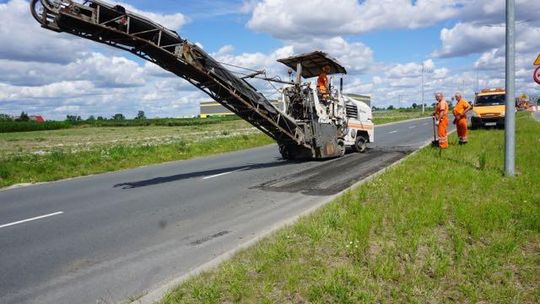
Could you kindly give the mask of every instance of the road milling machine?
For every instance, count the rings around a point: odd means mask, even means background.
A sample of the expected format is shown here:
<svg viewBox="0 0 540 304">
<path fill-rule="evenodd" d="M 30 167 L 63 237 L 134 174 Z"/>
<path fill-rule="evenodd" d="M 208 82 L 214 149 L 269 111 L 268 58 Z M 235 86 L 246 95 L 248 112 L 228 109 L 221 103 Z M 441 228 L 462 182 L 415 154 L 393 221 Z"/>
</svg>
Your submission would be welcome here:
<svg viewBox="0 0 540 304">
<path fill-rule="evenodd" d="M 277 142 L 281 155 L 286 159 L 323 159 L 344 156 L 347 147 L 360 152 L 366 151 L 366 144 L 374 141 L 374 126 L 370 106 L 343 95 L 343 76 L 346 72 L 345 68 L 334 59 L 319 51 L 277 60 L 297 73 L 293 80 L 285 81 L 261 76 L 264 72 L 256 72 L 240 77 L 213 58 L 200 47 L 182 38 L 179 34 L 156 23 L 141 15 L 127 11 L 124 7 L 95 0 L 84 1 L 62 0 L 32 0 L 30 3 L 32 16 L 45 28 L 53 31 L 67 33 L 124 50 L 151 62 L 184 79 L 208 95 L 213 99 L 272 138 Z M 281 95 L 282 107 L 276 107 L 251 84 L 248 79 L 260 79 L 282 83 Z M 340 75 L 338 88 L 330 84 L 329 92 L 323 96 L 309 79 L 316 77 L 324 66 L 329 66 L 328 75 Z"/>
</svg>

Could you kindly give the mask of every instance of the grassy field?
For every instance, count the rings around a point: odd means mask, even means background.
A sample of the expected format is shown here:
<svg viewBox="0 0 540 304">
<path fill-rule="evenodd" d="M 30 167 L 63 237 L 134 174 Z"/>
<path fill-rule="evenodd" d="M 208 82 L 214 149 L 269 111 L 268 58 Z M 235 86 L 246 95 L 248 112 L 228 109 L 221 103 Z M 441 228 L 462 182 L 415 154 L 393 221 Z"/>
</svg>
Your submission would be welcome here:
<svg viewBox="0 0 540 304">
<path fill-rule="evenodd" d="M 398 110 L 382 111 L 373 111 L 373 121 L 376 125 L 378 124 L 382 124 L 400 121 L 403 120 L 412 119 L 430 116 L 432 112 L 432 109 L 427 109 L 423 115 L 421 110 L 414 110 L 402 111 Z"/>
<path fill-rule="evenodd" d="M 82 127 L 62 130 L 6 133 L 0 133 L 0 160 L 8 157 L 32 154 L 42 155 L 55 152 L 71 153 L 96 149 L 104 149 L 119 145 L 127 146 L 156 145 L 168 144 L 178 142 L 190 142 L 236 135 L 247 135 L 260 133 L 243 119 L 212 124 L 189 126 L 147 126 L 125 127 Z"/>
<path fill-rule="evenodd" d="M 199 157 L 269 144 L 273 141 L 243 121 L 238 120 L 223 122 L 219 124 L 182 127 L 129 127 L 83 128 L 49 131 L 0 134 L 0 188 L 16 184 L 41 182 L 118 170 L 169 161 Z"/>
<path fill-rule="evenodd" d="M 517 178 L 505 178 L 502 173 L 504 142 L 502 130 L 480 130 L 472 132 L 468 146 L 458 146 L 456 136 L 451 136 L 451 147 L 441 153 L 438 149 L 426 148 L 372 181 L 349 192 L 295 224 L 281 230 L 213 270 L 192 278 L 166 296 L 161 303 L 434 303 L 540 303 L 540 124 L 523 112 L 517 117 Z"/>
</svg>

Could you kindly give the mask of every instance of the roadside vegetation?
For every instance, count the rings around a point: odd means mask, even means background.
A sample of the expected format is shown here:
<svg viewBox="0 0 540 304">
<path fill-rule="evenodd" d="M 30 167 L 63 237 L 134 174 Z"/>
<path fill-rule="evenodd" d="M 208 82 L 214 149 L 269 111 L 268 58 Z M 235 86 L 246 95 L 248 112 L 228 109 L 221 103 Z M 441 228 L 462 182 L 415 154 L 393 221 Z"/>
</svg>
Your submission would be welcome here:
<svg viewBox="0 0 540 304">
<path fill-rule="evenodd" d="M 101 117 L 96 118 L 92 116 L 84 120 L 79 116 L 74 116 L 68 115 L 64 121 L 47 121 L 40 123 L 33 121 L 24 112 L 17 118 L 12 118 L 4 114 L 0 114 L 0 133 L 21 132 L 52 130 L 77 128 L 100 127 L 124 127 L 147 126 L 165 126 L 169 127 L 186 126 L 197 126 L 217 124 L 224 122 L 240 120 L 240 118 L 234 115 L 228 116 L 219 116 L 204 118 L 194 117 L 196 118 L 158 118 L 148 119 L 144 117 L 144 113 L 139 117 L 132 119 L 126 119 L 123 114 L 116 114 L 112 117 L 108 119 Z"/>
<path fill-rule="evenodd" d="M 458 146 L 456 135 L 452 135 L 450 149 L 443 151 L 428 147 L 371 181 L 349 192 L 293 225 L 281 230 L 214 269 L 190 279 L 167 295 L 161 303 L 391 303 L 540 303 L 540 193 L 537 189 L 540 176 L 540 125 L 526 113 L 519 113 L 517 120 L 517 178 L 505 178 L 502 173 L 504 142 L 504 130 L 475 130 L 470 135 L 470 144 Z"/>
</svg>

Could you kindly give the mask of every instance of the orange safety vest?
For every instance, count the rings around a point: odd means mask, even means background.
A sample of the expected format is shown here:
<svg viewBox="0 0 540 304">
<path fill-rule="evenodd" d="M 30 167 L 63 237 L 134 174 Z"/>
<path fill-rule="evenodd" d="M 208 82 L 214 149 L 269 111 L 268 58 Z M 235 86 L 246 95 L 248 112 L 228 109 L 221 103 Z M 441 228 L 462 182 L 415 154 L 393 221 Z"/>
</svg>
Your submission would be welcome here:
<svg viewBox="0 0 540 304">
<path fill-rule="evenodd" d="M 457 120 L 465 118 L 466 120 L 465 110 L 469 108 L 470 106 L 470 104 L 463 98 L 461 98 L 461 99 L 456 105 L 453 110 L 453 113 Z"/>
<path fill-rule="evenodd" d="M 471 106 L 470 105 L 464 98 L 460 98 L 462 99 L 458 102 L 454 108 L 453 113 L 455 117 L 458 136 L 461 142 L 466 141 L 467 141 L 468 133 L 468 129 L 467 125 L 468 125 L 467 117 L 465 111 L 467 109 Z"/>
<path fill-rule="evenodd" d="M 318 88 L 320 93 L 323 94 L 327 94 L 328 92 L 328 78 L 326 73 L 322 72 L 321 73 L 318 78 L 317 83 L 317 88 Z"/>
<path fill-rule="evenodd" d="M 448 138 L 447 134 L 448 118 L 448 105 L 447 103 L 444 99 L 439 102 L 438 103 L 435 110 L 436 116 L 437 117 L 439 122 L 438 127 L 439 146 L 442 150 L 448 148 Z"/>
</svg>

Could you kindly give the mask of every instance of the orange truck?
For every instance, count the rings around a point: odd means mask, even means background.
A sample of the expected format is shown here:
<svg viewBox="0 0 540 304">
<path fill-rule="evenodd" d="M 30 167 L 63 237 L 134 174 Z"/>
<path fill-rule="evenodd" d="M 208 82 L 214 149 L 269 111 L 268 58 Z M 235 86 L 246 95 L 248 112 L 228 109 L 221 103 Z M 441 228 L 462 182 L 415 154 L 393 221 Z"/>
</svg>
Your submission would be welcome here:
<svg viewBox="0 0 540 304">
<path fill-rule="evenodd" d="M 506 93 L 504 89 L 500 88 L 492 88 L 490 89 L 484 89 L 480 92 L 476 94 L 476 97 L 473 105 L 471 121 L 471 128 L 488 127 L 497 127 L 504 128 L 505 120 L 505 101 Z"/>
</svg>

